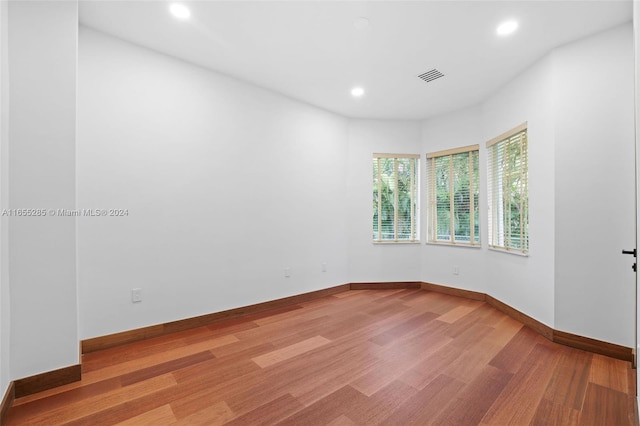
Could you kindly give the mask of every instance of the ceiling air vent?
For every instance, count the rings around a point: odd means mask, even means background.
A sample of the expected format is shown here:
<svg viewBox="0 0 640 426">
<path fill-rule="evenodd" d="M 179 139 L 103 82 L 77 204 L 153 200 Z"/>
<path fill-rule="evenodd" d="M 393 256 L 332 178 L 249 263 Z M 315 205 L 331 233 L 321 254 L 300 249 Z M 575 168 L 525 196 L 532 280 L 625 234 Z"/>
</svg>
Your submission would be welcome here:
<svg viewBox="0 0 640 426">
<path fill-rule="evenodd" d="M 430 82 L 444 76 L 445 75 L 436 69 L 431 70 L 419 75 L 418 77 L 426 82 Z"/>
</svg>

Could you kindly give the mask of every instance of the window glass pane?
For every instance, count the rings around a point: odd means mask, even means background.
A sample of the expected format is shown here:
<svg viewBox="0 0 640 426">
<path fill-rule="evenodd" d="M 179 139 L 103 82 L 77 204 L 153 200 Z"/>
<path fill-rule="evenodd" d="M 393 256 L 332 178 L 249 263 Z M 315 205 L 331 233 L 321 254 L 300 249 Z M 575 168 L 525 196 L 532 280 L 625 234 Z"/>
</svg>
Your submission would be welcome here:
<svg viewBox="0 0 640 426">
<path fill-rule="evenodd" d="M 528 191 L 527 146 L 526 129 L 489 146 L 489 168 L 490 216 L 489 220 L 490 234 L 490 246 L 524 253 L 528 252 Z"/>
<path fill-rule="evenodd" d="M 480 243 L 479 214 L 479 151 L 472 151 L 471 156 L 473 175 L 473 183 L 474 181 L 473 190 L 473 219 L 474 239 L 474 243 Z"/>
<path fill-rule="evenodd" d="M 378 194 L 379 187 L 378 183 L 379 179 L 378 172 L 378 167 L 379 159 L 374 157 L 373 162 L 373 236 L 372 236 L 374 240 L 378 239 L 379 227 L 379 192 Z"/>
<path fill-rule="evenodd" d="M 439 241 L 450 241 L 451 237 L 451 231 L 450 224 L 451 220 L 450 203 L 450 174 L 451 156 L 435 157 L 435 178 L 436 204 L 437 224 L 436 239 Z"/>
<path fill-rule="evenodd" d="M 381 226 L 381 240 L 393 240 L 395 237 L 394 231 L 395 211 L 395 199 L 396 183 L 394 175 L 394 159 L 390 158 L 380 158 L 381 166 Z"/>
<path fill-rule="evenodd" d="M 458 243 L 476 245 L 480 243 L 478 220 L 479 185 L 478 162 L 478 146 L 472 146 L 439 153 L 428 154 L 429 229 L 429 241 L 434 242 Z"/>
<path fill-rule="evenodd" d="M 413 205 L 412 182 L 411 173 L 412 175 L 411 159 L 397 158 L 398 176 L 397 182 L 398 202 L 397 214 L 398 216 L 398 239 L 405 240 L 413 239 L 412 232 L 412 227 L 411 222 Z"/>
<path fill-rule="evenodd" d="M 417 175 L 418 171 L 417 156 L 411 157 L 399 157 L 395 158 L 383 154 L 373 159 L 373 237 L 374 241 L 413 241 L 417 239 L 418 232 L 417 227 Z"/>
<path fill-rule="evenodd" d="M 452 166 L 454 186 L 453 190 L 454 204 L 454 240 L 460 242 L 471 242 L 471 215 L 470 186 L 469 153 L 460 153 L 452 156 L 453 168 Z"/>
</svg>

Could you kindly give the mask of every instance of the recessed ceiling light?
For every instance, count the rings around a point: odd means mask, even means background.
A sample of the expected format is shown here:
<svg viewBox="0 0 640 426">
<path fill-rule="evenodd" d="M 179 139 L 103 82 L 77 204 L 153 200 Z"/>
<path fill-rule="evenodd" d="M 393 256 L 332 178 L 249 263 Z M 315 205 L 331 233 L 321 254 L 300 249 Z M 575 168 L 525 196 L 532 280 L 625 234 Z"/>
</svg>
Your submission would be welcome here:
<svg viewBox="0 0 640 426">
<path fill-rule="evenodd" d="M 185 20 L 189 18 L 191 14 L 190 10 L 185 6 L 181 4 L 177 3 L 173 3 L 170 7 L 170 12 L 177 18 Z"/>
<path fill-rule="evenodd" d="M 359 30 L 363 30 L 367 28 L 369 25 L 369 21 L 367 18 L 363 17 L 358 17 L 360 18 L 355 19 L 353 23 L 354 27 Z"/>
<path fill-rule="evenodd" d="M 364 95 L 365 92 L 363 88 L 361 87 L 354 87 L 351 91 L 352 96 L 356 97 L 360 97 Z"/>
<path fill-rule="evenodd" d="M 510 34 L 514 32 L 518 27 L 518 23 L 513 20 L 509 20 L 511 21 L 506 21 L 502 23 L 498 26 L 496 30 L 497 34 L 502 36 Z"/>
</svg>

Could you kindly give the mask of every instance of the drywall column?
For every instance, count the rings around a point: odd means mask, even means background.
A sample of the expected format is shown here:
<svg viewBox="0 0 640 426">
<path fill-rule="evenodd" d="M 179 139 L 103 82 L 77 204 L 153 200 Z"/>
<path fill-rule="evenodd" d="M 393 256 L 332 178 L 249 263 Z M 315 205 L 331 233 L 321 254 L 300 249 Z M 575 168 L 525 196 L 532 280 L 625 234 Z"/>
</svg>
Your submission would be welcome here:
<svg viewBox="0 0 640 426">
<path fill-rule="evenodd" d="M 635 220 L 634 181 L 633 37 L 631 24 L 621 26 L 561 47 L 554 52 L 555 132 L 555 320 L 555 329 L 630 347 L 634 346 L 634 316 L 635 275 L 631 268 L 632 258 L 621 254 L 622 248 L 633 248 L 635 241 L 634 224 Z"/>
<path fill-rule="evenodd" d="M 76 1 L 11 1 L 8 8 L 9 53 L 9 209 L 74 209 L 76 205 L 75 157 L 76 153 L 76 68 L 78 21 L 78 9 Z M 9 219 L 9 249 L 11 298 L 10 302 L 11 378 L 18 379 L 78 363 L 78 340 L 76 272 L 76 225 L 74 217 L 36 217 L 18 216 L 14 213 Z"/>
<path fill-rule="evenodd" d="M 635 200 L 636 204 L 636 250 L 640 239 L 640 198 L 639 194 L 640 190 L 640 174 L 638 168 L 640 164 L 640 1 L 633 1 L 633 18 L 634 40 L 634 61 L 635 117 L 635 149 L 636 159 L 635 163 L 636 181 L 636 196 Z M 640 308 L 640 293 L 638 290 L 638 276 L 636 273 L 636 327 L 635 366 L 637 369 L 638 361 L 638 355 L 640 347 Z M 636 395 L 638 395 L 638 385 L 640 385 L 640 375 L 636 375 Z M 640 397 L 637 401 L 640 407 Z"/>
<path fill-rule="evenodd" d="M 8 100 L 8 32 L 7 28 L 8 16 L 8 2 L 0 2 L 0 209 L 8 205 Z M 0 397 L 5 394 L 10 380 L 9 346 L 10 338 L 10 314 L 8 268 L 8 218 L 0 216 Z"/>
</svg>

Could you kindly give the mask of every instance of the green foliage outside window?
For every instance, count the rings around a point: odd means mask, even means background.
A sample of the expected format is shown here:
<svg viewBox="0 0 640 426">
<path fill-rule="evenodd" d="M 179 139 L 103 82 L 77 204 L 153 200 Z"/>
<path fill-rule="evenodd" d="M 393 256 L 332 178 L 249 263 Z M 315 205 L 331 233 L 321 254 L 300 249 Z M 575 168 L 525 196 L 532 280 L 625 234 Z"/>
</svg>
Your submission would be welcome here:
<svg viewBox="0 0 640 426">
<path fill-rule="evenodd" d="M 489 245 L 493 247 L 527 253 L 529 248 L 528 219 L 528 172 L 527 149 L 527 133 L 525 129 L 490 146 L 488 151 L 489 157 L 489 174 L 490 238 Z"/>
<path fill-rule="evenodd" d="M 417 156 L 406 157 L 374 156 L 373 163 L 373 241 L 417 241 L 417 185 L 418 161 Z"/>
<path fill-rule="evenodd" d="M 429 178 L 428 189 L 430 196 L 429 214 L 430 218 L 429 241 L 470 244 L 474 245 L 480 243 L 479 226 L 479 192 L 478 149 L 469 151 L 442 155 L 435 154 L 429 158 L 428 167 Z"/>
</svg>

